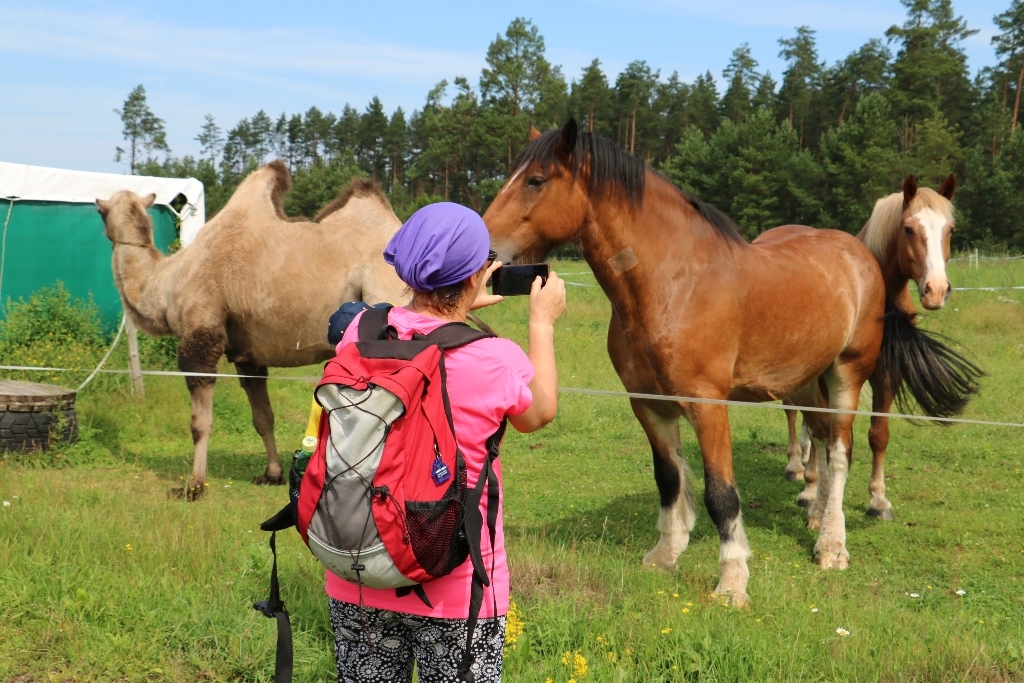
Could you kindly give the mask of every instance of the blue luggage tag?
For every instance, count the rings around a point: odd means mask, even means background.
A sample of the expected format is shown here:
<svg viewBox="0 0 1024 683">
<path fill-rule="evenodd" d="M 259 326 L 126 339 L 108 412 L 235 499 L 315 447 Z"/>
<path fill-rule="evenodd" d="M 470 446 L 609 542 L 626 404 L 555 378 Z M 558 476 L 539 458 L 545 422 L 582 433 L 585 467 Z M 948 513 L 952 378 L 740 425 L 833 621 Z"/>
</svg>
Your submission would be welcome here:
<svg viewBox="0 0 1024 683">
<path fill-rule="evenodd" d="M 450 470 L 446 464 L 441 460 L 439 453 L 438 456 L 435 460 L 433 466 L 431 476 L 436 485 L 441 485 L 450 479 L 451 475 Z"/>
</svg>

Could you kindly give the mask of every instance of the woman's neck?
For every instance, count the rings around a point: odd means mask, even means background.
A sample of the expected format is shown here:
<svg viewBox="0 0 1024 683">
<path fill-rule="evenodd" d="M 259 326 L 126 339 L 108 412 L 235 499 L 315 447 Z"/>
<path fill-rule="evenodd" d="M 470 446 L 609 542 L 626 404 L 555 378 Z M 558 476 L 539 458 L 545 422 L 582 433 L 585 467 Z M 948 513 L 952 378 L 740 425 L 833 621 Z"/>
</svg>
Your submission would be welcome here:
<svg viewBox="0 0 1024 683">
<path fill-rule="evenodd" d="M 420 315 L 450 322 L 466 322 L 468 311 L 468 305 L 460 305 L 456 310 L 447 313 L 439 311 L 428 305 L 423 304 L 414 297 L 412 301 L 403 308 Z"/>
</svg>

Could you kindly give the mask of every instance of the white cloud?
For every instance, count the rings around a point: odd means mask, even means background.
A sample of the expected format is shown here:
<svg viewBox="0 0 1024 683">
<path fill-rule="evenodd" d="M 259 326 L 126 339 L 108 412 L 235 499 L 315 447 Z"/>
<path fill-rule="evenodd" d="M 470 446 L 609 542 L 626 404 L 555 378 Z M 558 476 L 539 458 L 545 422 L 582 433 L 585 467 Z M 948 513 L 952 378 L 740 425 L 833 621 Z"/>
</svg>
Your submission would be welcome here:
<svg viewBox="0 0 1024 683">
<path fill-rule="evenodd" d="M 4 36 L 0 51 L 70 59 L 141 63 L 250 84 L 301 91 L 315 96 L 327 88 L 308 81 L 326 76 L 346 77 L 416 85 L 428 80 L 479 69 L 482 59 L 476 55 L 415 45 L 340 39 L 317 27 L 240 29 L 157 23 L 126 14 L 77 13 L 7 8 L 0 17 L 0 29 Z"/>
</svg>

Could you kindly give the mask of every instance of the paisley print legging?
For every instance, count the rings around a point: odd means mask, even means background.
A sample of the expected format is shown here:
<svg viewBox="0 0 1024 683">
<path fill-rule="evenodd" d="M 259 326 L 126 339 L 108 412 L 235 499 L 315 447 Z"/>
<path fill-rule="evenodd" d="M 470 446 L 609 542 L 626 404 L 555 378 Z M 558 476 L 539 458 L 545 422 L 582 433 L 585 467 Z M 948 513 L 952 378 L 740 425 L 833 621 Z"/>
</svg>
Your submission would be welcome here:
<svg viewBox="0 0 1024 683">
<path fill-rule="evenodd" d="M 330 616 L 335 635 L 337 676 L 338 683 L 411 683 L 414 660 L 418 666 L 418 682 L 423 683 L 449 683 L 455 681 L 457 669 L 465 648 L 467 620 L 424 617 L 359 606 L 329 598 Z M 475 658 L 472 669 L 476 683 L 500 683 L 502 675 L 502 658 L 506 621 L 506 616 L 478 619 L 471 648 Z"/>
</svg>

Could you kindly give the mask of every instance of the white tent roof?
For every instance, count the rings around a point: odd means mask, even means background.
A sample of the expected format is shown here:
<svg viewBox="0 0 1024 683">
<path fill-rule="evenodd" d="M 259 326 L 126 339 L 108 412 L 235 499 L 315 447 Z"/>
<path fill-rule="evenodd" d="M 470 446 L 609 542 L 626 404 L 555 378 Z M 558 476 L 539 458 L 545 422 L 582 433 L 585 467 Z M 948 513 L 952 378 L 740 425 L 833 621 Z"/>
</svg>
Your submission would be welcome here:
<svg viewBox="0 0 1024 683">
<path fill-rule="evenodd" d="M 203 183 L 193 178 L 179 179 L 77 171 L 19 164 L 0 162 L 0 201 L 7 199 L 36 200 L 75 203 L 94 203 L 97 198 L 107 199 L 119 190 L 130 190 L 141 196 L 154 193 L 158 204 L 166 205 L 179 216 L 181 223 L 181 241 L 183 246 L 189 244 L 205 222 L 205 196 Z M 169 205 L 180 194 L 186 197 L 187 203 L 179 213 Z"/>
</svg>

